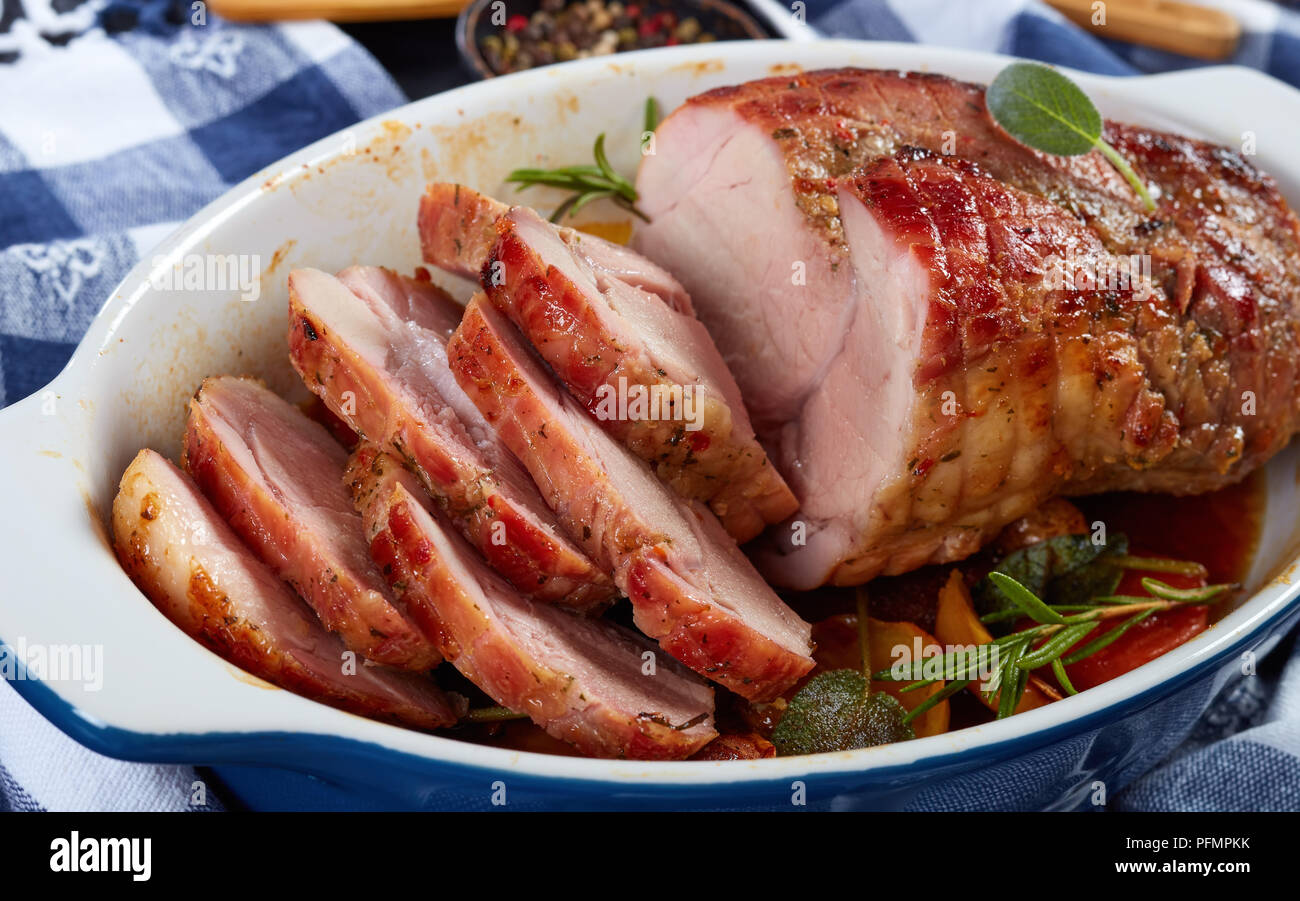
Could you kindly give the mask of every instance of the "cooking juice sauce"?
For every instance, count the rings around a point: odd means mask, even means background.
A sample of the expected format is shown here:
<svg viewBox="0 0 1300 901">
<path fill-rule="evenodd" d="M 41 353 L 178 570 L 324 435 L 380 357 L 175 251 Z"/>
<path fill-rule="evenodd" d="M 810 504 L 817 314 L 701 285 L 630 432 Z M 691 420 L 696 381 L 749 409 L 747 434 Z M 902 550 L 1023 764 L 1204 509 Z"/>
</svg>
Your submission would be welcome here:
<svg viewBox="0 0 1300 901">
<path fill-rule="evenodd" d="M 1262 527 L 1266 499 L 1264 471 L 1258 470 L 1239 483 L 1209 494 L 1179 497 L 1168 495 L 1121 493 L 1071 499 L 1090 521 L 1105 523 L 1108 534 L 1122 532 L 1128 536 L 1132 553 L 1196 561 L 1208 567 L 1210 583 L 1241 582 L 1249 571 Z M 1232 609 L 1231 602 L 1211 606 L 1211 622 L 1216 621 Z"/>
</svg>

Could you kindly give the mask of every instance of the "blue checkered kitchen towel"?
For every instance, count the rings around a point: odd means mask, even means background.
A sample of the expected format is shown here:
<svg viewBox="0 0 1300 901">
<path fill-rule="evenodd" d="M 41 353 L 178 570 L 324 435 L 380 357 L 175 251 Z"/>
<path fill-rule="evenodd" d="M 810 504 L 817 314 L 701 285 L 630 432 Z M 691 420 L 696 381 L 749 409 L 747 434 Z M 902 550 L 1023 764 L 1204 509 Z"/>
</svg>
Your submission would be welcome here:
<svg viewBox="0 0 1300 901">
<path fill-rule="evenodd" d="M 375 61 L 333 27 L 316 22 L 264 28 L 190 22 L 190 2 L 123 3 L 107 8 L 104 0 L 0 0 L 0 342 L 0 407 L 36 391 L 57 373 L 103 300 L 131 266 L 176 225 L 242 177 L 309 142 L 403 101 L 402 94 Z M 1300 798 L 1300 657 L 1290 641 L 1253 675 L 1229 687 L 1170 759 L 1113 799 L 1111 807 L 1138 809 L 1296 808 Z M 930 43 L 999 51 L 1108 74 L 1133 74 L 1195 64 L 1167 54 L 1096 40 L 1032 0 L 807 0 L 808 20 L 825 34 Z M 0 809 L 190 809 L 191 769 L 113 762 L 84 750 L 49 726 L 4 683 L 0 683 Z M 1300 86 L 1300 16 L 1265 3 L 1225 1 L 1248 31 L 1236 60 Z"/>
</svg>

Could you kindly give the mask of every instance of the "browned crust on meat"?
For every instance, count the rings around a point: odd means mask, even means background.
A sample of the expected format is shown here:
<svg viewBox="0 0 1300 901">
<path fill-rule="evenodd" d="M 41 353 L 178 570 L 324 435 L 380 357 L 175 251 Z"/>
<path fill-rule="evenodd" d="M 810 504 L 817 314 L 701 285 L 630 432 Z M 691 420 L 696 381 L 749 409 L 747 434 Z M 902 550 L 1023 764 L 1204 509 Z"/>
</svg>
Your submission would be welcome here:
<svg viewBox="0 0 1300 901">
<path fill-rule="evenodd" d="M 783 150 L 799 206 L 836 255 L 844 251 L 835 192 L 837 181 L 876 159 L 914 147 L 975 162 L 1006 185 L 1048 201 L 1089 227 L 1113 255 L 1149 255 L 1153 281 L 1177 307 L 1178 341 L 1171 329 L 1138 334 L 1138 357 L 1178 424 L 1178 451 L 1162 467 L 1110 472 L 1070 488 L 1080 493 L 1121 488 L 1196 494 L 1240 479 L 1283 447 L 1300 424 L 1297 359 L 1300 337 L 1300 222 L 1272 180 L 1236 151 L 1210 143 L 1115 122 L 1105 123 L 1105 136 L 1133 165 L 1140 178 L 1159 189 L 1156 211 L 1147 212 L 1126 182 L 1097 152 L 1078 157 L 1056 157 L 1031 150 L 1009 138 L 986 112 L 983 87 L 938 75 L 845 68 L 767 79 L 713 90 L 691 99 L 687 105 L 727 106 L 744 119 L 769 131 Z"/>
<path fill-rule="evenodd" d="M 755 732 L 745 733 L 725 733 L 720 735 L 697 753 L 692 759 L 697 760 L 750 760 L 770 758 L 777 756 L 775 746 L 772 742 Z"/>
<path fill-rule="evenodd" d="M 1126 487 L 1135 473 L 1158 472 L 1165 478 L 1181 469 L 1178 420 L 1143 360 L 1138 336 L 1160 337 L 1194 356 L 1196 335 L 1183 332 L 1162 289 L 1141 277 L 1110 290 L 1072 281 L 1047 288 L 1045 278 L 1060 259 L 1102 273 L 1114 259 L 1093 232 L 1053 204 L 999 183 L 968 162 L 918 155 L 872 163 L 855 179 L 854 189 L 879 222 L 932 274 L 931 298 L 918 365 L 906 471 L 892 475 L 878 490 L 862 543 L 831 575 L 837 584 L 856 584 L 879 573 L 898 574 L 928 563 L 960 559 L 976 551 L 1006 523 L 1072 485 Z"/>
<path fill-rule="evenodd" d="M 781 646 L 727 610 L 698 596 L 695 589 L 670 571 L 665 562 L 665 536 L 628 515 L 603 524 L 563 518 L 575 540 L 585 541 L 588 551 L 605 565 L 632 602 L 636 626 L 688 667 L 747 698 L 761 701 L 778 695 L 814 666 L 812 658 Z M 533 388 L 515 366 L 492 324 L 484 317 L 485 297 L 473 300 L 448 346 L 449 361 L 462 386 L 530 470 L 544 458 L 565 460 L 573 465 L 573 479 L 588 478 L 594 488 L 604 479 L 599 465 L 571 435 L 547 430 L 541 401 L 533 395 Z"/>
<path fill-rule="evenodd" d="M 219 589 L 196 556 L 189 559 L 190 575 L 184 598 L 170 598 L 157 576 L 161 562 L 154 556 L 167 550 L 149 542 L 148 525 L 164 513 L 158 493 L 147 492 L 137 512 L 132 510 L 129 500 L 135 489 L 131 481 L 146 478 L 139 468 L 141 459 L 150 452 L 144 449 L 124 474 L 113 507 L 114 550 L 123 568 L 135 584 L 173 623 L 219 656 L 246 671 L 297 694 L 360 715 L 418 729 L 431 730 L 455 724 L 459 715 L 453 704 L 430 682 L 424 689 L 430 705 L 396 704 L 360 691 L 345 692 L 336 684 L 324 682 L 279 648 L 259 627 L 237 615 L 229 597 Z M 421 678 L 402 675 L 395 678 Z"/>
<path fill-rule="evenodd" d="M 797 500 L 756 439 L 743 408 L 735 411 L 711 385 L 695 384 L 687 387 L 696 392 L 700 429 L 687 429 L 684 420 L 665 417 L 638 419 L 601 415 L 601 388 L 617 391 L 621 383 L 666 397 L 683 388 L 658 369 L 643 348 L 626 346 L 607 327 L 585 291 L 572 283 L 557 267 L 548 264 L 517 234 L 511 222 L 504 217 L 496 223 L 499 234 L 482 281 L 486 294 L 521 330 L 573 394 L 589 410 L 604 429 L 650 465 L 657 475 L 681 496 L 706 503 L 738 543 L 753 539 L 770 523 L 782 521 L 798 508 Z M 664 316 L 680 316 L 664 305 Z M 503 272 L 501 280 L 489 274 Z"/>
<path fill-rule="evenodd" d="M 494 567 L 522 591 L 538 599 L 588 611 L 605 607 L 617 593 L 613 582 L 565 537 L 542 528 L 502 487 L 485 461 L 477 462 L 468 435 L 461 453 L 444 446 L 439 437 L 398 401 L 384 393 L 379 377 L 301 301 L 291 283 L 289 315 L 289 357 L 309 389 L 355 431 L 400 456 L 461 531 Z M 353 403 L 345 408 L 338 400 L 350 394 Z"/>
<path fill-rule="evenodd" d="M 294 541 L 290 548 L 274 532 L 294 515 L 237 464 L 229 449 L 217 438 L 202 402 L 203 386 L 191 401 L 183 445 L 182 464 L 221 515 L 264 561 L 282 554 L 288 557 L 312 552 Z M 409 623 L 397 610 L 387 607 L 383 624 L 362 613 L 355 599 L 373 588 L 353 582 L 346 573 L 334 571 L 322 560 L 313 566 L 298 567 L 309 574 L 306 581 L 291 573 L 281 574 L 314 609 L 327 629 L 338 634 L 349 647 L 369 660 L 407 670 L 426 671 L 442 661 L 432 643 Z"/>
<path fill-rule="evenodd" d="M 595 712 L 573 677 L 532 657 L 520 654 L 502 629 L 493 627 L 417 523 L 416 500 L 399 484 L 379 487 L 366 515 L 373 556 L 391 582 L 436 637 L 445 657 L 500 705 L 525 712 L 548 733 L 591 756 L 651 760 L 685 759 L 717 736 L 710 723 L 687 728 L 661 721 L 650 713 L 624 718 L 604 707 Z"/>
<path fill-rule="evenodd" d="M 458 183 L 430 183 L 420 203 L 417 222 L 422 248 L 423 259 L 447 271 L 467 278 L 476 279 L 496 240 L 495 223 L 504 205 L 475 191 L 465 190 Z"/>
<path fill-rule="evenodd" d="M 620 582 L 633 604 L 636 626 L 658 642 L 662 648 L 683 664 L 750 701 L 763 702 L 777 698 L 814 668 L 814 659 L 783 647 L 717 606 L 695 598 L 692 588 L 671 572 L 665 561 L 664 548 L 657 546 L 641 550 L 628 559 L 620 575 Z"/>
</svg>

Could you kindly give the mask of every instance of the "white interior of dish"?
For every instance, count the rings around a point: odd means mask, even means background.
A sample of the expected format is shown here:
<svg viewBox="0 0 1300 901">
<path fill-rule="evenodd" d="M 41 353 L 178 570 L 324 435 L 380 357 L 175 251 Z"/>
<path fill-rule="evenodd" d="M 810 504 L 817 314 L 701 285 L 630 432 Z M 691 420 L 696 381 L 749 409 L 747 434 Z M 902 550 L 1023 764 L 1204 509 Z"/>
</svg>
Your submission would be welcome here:
<svg viewBox="0 0 1300 901">
<path fill-rule="evenodd" d="M 396 729 L 317 705 L 249 677 L 184 636 L 155 611 L 119 569 L 106 542 L 105 516 L 122 470 L 142 445 L 176 456 L 186 400 L 205 375 L 225 373 L 258 374 L 283 393 L 302 391 L 286 361 L 286 275 L 298 265 L 334 270 L 357 262 L 410 270 L 420 263 L 414 215 L 423 184 L 432 179 L 455 180 L 504 198 L 503 175 L 516 166 L 585 162 L 595 135 L 605 131 L 614 167 L 634 172 L 644 97 L 653 94 L 666 112 L 700 90 L 762 76 L 840 65 L 926 70 L 987 82 L 1007 60 L 989 55 L 891 44 L 745 42 L 625 55 L 496 79 L 421 101 L 318 142 L 250 179 L 196 216 L 157 251 L 164 267 L 189 254 L 256 254 L 263 275 L 259 300 L 244 302 L 237 291 L 157 291 L 150 283 L 153 260 L 143 261 L 109 299 L 72 361 L 50 389 L 0 413 L 0 484 L 9 514 L 0 523 L 0 637 L 9 643 L 103 646 L 103 688 L 88 692 L 78 681 L 49 683 L 90 721 L 150 734 L 223 732 L 296 731 L 348 736 L 433 758 L 578 778 L 693 783 L 896 765 L 1018 736 L 1088 713 L 1159 683 L 1255 628 L 1293 599 L 1292 571 L 1300 538 L 1297 455 L 1294 447 L 1269 465 L 1266 527 L 1249 586 L 1259 593 L 1209 632 L 1146 667 L 1082 695 L 1013 719 L 900 745 L 810 758 L 718 763 L 656 764 L 571 759 L 507 751 Z M 1076 75 L 1106 115 L 1238 145 L 1245 131 L 1255 132 L 1259 165 L 1276 176 L 1293 203 L 1300 203 L 1300 95 L 1250 70 L 1223 67 L 1133 80 Z M 531 190 L 519 199 L 549 210 L 555 199 Z M 621 219 L 616 210 L 592 208 L 590 219 Z"/>
</svg>

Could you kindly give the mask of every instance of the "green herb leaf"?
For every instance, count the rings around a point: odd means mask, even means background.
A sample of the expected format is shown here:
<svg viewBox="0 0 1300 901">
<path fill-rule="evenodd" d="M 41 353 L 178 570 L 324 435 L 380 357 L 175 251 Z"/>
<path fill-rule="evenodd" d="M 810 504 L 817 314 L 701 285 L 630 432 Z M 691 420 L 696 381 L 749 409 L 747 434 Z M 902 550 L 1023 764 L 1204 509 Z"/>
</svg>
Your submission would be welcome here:
<svg viewBox="0 0 1300 901">
<path fill-rule="evenodd" d="M 1063 535 L 1040 541 L 1008 555 L 997 564 L 995 571 L 1011 577 L 1054 608 L 1087 609 L 1097 595 L 1107 595 L 1115 590 L 1124 572 L 1117 560 L 1127 552 L 1128 542 L 1124 535 L 1116 534 L 1107 545 L 1096 545 L 1088 535 Z M 986 624 L 1000 623 L 1018 617 L 1020 609 L 987 577 L 975 586 L 972 599 Z M 994 629 L 995 634 L 1006 629 Z"/>
<path fill-rule="evenodd" d="M 1149 210 L 1156 208 L 1146 188 L 1123 157 L 1102 139 L 1102 119 L 1096 107 L 1084 92 L 1068 78 L 1056 70 L 1042 64 L 1019 62 L 1008 66 L 997 76 L 986 92 L 986 104 L 991 115 L 1007 133 L 1023 144 L 1046 153 L 1064 156 L 1080 155 L 1096 148 L 1124 175 Z"/>
<path fill-rule="evenodd" d="M 1096 628 L 1098 624 L 1094 621 L 1074 624 L 1066 627 L 1055 633 L 1039 647 L 1026 653 L 1018 660 L 1017 665 L 1023 669 L 1034 669 L 1054 662 L 1084 637 Z"/>
<path fill-rule="evenodd" d="M 1070 156 L 1088 153 L 1101 138 L 1102 119 L 1095 106 L 1083 91 L 1064 75 L 1045 65 L 1021 62 L 1008 65 L 995 79 L 986 92 L 986 103 L 995 120 L 1017 140 L 1037 150 L 1056 155 Z"/>
<path fill-rule="evenodd" d="M 1107 631 L 1069 656 L 1063 659 L 1064 665 L 1070 665 L 1088 657 L 1108 646 L 1119 638 L 1134 625 L 1156 612 L 1155 607 L 1137 612 L 1114 628 Z"/>
<path fill-rule="evenodd" d="M 656 129 L 659 122 L 659 109 L 657 99 L 653 96 L 649 96 L 645 102 L 643 126 L 643 135 L 647 133 L 653 133 Z"/>
<path fill-rule="evenodd" d="M 1151 577 L 1142 577 L 1141 584 L 1153 596 L 1160 599 L 1189 604 L 1206 603 L 1235 588 L 1233 584 L 1216 584 L 1193 588 L 1179 589 Z"/>
<path fill-rule="evenodd" d="M 1197 562 L 1153 557 L 1145 557 L 1123 554 L 1112 560 L 1116 565 L 1128 570 L 1138 570 L 1152 572 L 1175 573 L 1188 576 L 1193 578 L 1204 579 L 1208 578 L 1208 570 L 1204 565 Z"/>
<path fill-rule="evenodd" d="M 903 691 L 914 690 L 944 680 L 972 679 L 994 659 L 994 647 L 1005 641 L 1005 638 L 991 643 L 952 649 L 936 657 L 910 661 L 907 665 L 898 667 L 900 671 L 897 675 L 893 666 L 872 673 L 871 681 L 912 682 Z M 941 674 L 936 677 L 926 674 Z"/>
<path fill-rule="evenodd" d="M 1058 684 L 1070 695 L 1078 694 L 1078 690 L 1076 690 L 1069 679 L 1063 663 L 1061 659 L 1057 658 L 1050 663 Z"/>
<path fill-rule="evenodd" d="M 996 718 L 1003 719 L 1013 715 L 1023 696 L 1028 681 L 1029 671 L 1021 668 L 1017 665 L 1029 644 L 1029 639 L 1005 645 L 1002 649 L 1002 657 L 999 668 L 986 693 L 987 697 L 998 696 L 998 707 Z"/>
<path fill-rule="evenodd" d="M 1043 624 L 1066 624 L 1065 617 L 1050 608 L 1031 591 L 1012 577 L 997 571 L 989 573 L 988 578 L 1010 601 L 1023 610 L 1025 614 L 1036 622 Z"/>
<path fill-rule="evenodd" d="M 639 196 L 633 184 L 614 170 L 605 153 L 605 133 L 597 137 L 593 147 L 594 164 L 566 166 L 550 169 L 526 168 L 514 169 L 504 181 L 517 185 L 517 191 L 540 185 L 570 191 L 571 195 L 550 215 L 550 221 L 558 222 L 566 216 L 574 216 L 589 203 L 606 198 L 645 221 L 649 221 L 643 212 L 635 206 Z M 652 97 L 647 100 L 645 111 L 645 123 L 653 132 L 652 119 L 657 123 L 658 113 L 657 102 Z"/>
<path fill-rule="evenodd" d="M 907 711 L 896 699 L 882 692 L 870 693 L 868 682 L 861 672 L 844 669 L 821 673 L 806 684 L 792 700 L 772 736 L 772 741 L 781 755 L 786 756 L 856 749 L 911 739 L 916 736 L 905 720 Z"/>
<path fill-rule="evenodd" d="M 909 712 L 903 719 L 903 724 L 908 724 L 941 702 L 945 701 L 967 687 L 974 680 L 959 680 L 949 682 L 940 690 L 927 698 Z"/>
</svg>

